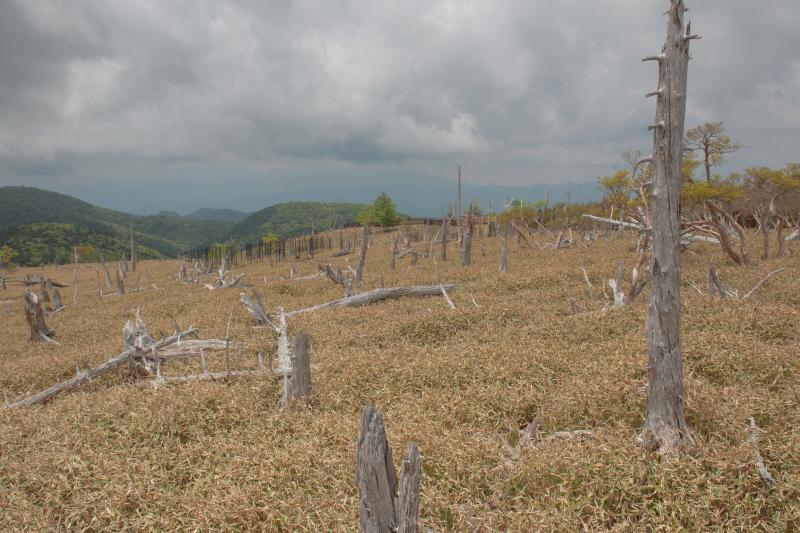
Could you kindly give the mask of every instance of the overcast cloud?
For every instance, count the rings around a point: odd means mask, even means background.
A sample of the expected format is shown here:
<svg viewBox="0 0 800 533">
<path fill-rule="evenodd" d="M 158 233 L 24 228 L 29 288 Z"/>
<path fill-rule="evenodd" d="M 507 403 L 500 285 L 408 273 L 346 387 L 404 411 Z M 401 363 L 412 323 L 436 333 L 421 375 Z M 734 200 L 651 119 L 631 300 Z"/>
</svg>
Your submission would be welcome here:
<svg viewBox="0 0 800 533">
<path fill-rule="evenodd" d="M 655 103 L 642 97 L 656 85 L 656 66 L 638 60 L 659 50 L 664 38 L 666 0 L 395 0 L 81 1 L 8 0 L 0 3 L 0 185 L 26 184 L 65 192 L 102 205 L 141 213 L 173 208 L 184 212 L 203 205 L 253 210 L 315 188 L 374 191 L 453 177 L 456 164 L 463 164 L 465 180 L 475 184 L 518 185 L 591 181 L 617 166 L 620 150 L 649 147 L 650 138 L 644 127 L 653 116 Z M 704 37 L 692 44 L 687 125 L 723 119 L 731 136 L 748 147 L 729 160 L 724 171 L 800 160 L 800 3 L 796 0 L 688 0 L 693 29 Z"/>
</svg>

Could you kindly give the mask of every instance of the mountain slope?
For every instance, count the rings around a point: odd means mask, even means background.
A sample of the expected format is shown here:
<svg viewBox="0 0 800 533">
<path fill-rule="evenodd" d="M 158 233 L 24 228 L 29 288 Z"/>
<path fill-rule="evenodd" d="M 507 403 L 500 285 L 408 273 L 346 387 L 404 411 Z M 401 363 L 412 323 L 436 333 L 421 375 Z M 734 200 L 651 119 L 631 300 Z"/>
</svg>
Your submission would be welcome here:
<svg viewBox="0 0 800 533">
<path fill-rule="evenodd" d="M 162 216 L 138 216 L 98 207 L 70 196 L 30 187 L 1 187 L 0 192 L 0 229 L 3 241 L 10 242 L 21 229 L 31 224 L 54 224 L 75 226 L 70 230 L 62 226 L 48 228 L 49 232 L 64 231 L 64 237 L 49 242 L 61 242 L 64 247 L 85 243 L 69 241 L 78 238 L 90 238 L 83 230 L 91 230 L 94 240 L 99 239 L 98 235 L 103 235 L 126 241 L 133 226 L 136 243 L 143 247 L 142 253 L 147 253 L 146 248 L 163 255 L 173 256 L 194 247 L 225 239 L 232 225 L 225 222 L 187 219 L 182 217 Z M 62 253 L 54 251 L 49 257 L 60 257 Z M 30 236 L 28 231 L 22 232 Z"/>
<path fill-rule="evenodd" d="M 184 216 L 184 218 L 195 220 L 215 221 L 226 222 L 233 224 L 240 222 L 249 216 L 249 214 L 244 212 L 232 209 L 220 209 L 206 207 L 200 208 Z"/>
<path fill-rule="evenodd" d="M 367 206 L 363 204 L 340 203 L 300 202 L 287 202 L 268 207 L 252 214 L 231 228 L 230 232 L 232 236 L 246 243 L 256 242 L 267 233 L 274 233 L 282 238 L 311 232 L 312 229 L 319 231 L 353 223 L 358 213 Z"/>
</svg>

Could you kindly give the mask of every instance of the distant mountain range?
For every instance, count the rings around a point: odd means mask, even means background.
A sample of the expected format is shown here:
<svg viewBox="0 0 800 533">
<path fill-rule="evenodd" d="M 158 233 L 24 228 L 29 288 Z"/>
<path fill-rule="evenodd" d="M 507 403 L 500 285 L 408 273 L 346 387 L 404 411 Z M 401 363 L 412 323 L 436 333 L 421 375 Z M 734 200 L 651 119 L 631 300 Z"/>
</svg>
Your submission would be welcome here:
<svg viewBox="0 0 800 533">
<path fill-rule="evenodd" d="M 17 262 L 28 266 L 52 262 L 61 263 L 71 261 L 74 247 L 80 245 L 87 261 L 96 260 L 101 250 L 108 259 L 116 259 L 129 253 L 129 235 L 132 227 L 139 258 L 153 258 L 171 256 L 217 242 L 235 239 L 242 243 L 255 242 L 268 232 L 283 238 L 309 232 L 313 229 L 327 229 L 352 223 L 365 204 L 304 202 L 291 202 L 275 205 L 249 215 L 235 210 L 204 208 L 184 216 L 169 211 L 150 216 L 134 215 L 95 206 L 70 196 L 30 187 L 0 187 L 0 246 L 8 245 L 18 252 Z"/>
</svg>

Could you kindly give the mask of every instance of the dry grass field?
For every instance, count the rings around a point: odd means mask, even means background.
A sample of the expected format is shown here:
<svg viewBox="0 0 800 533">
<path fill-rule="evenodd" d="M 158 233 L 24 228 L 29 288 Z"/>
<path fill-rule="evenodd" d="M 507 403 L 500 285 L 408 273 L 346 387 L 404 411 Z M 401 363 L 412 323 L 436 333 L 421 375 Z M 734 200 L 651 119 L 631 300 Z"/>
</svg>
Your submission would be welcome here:
<svg viewBox="0 0 800 533">
<path fill-rule="evenodd" d="M 460 284 L 451 294 L 458 309 L 449 310 L 443 298 L 401 299 L 359 308 L 323 311 L 291 318 L 288 329 L 306 331 L 311 337 L 313 394 L 309 402 L 277 409 L 281 383 L 265 373 L 230 381 L 172 385 L 155 390 L 129 385 L 126 372 L 101 378 L 39 407 L 0 410 L 0 522 L 3 530 L 50 530 L 345 531 L 357 528 L 358 493 L 353 476 L 360 411 L 369 402 L 382 411 L 397 464 L 410 440 L 418 443 L 423 455 L 421 525 L 437 531 L 497 531 L 800 530 L 800 270 L 795 253 L 743 269 L 724 263 L 717 248 L 697 246 L 684 255 L 683 324 L 687 418 L 700 444 L 678 460 L 664 461 L 637 445 L 635 438 L 644 413 L 645 339 L 645 294 L 633 306 L 604 311 L 601 284 L 615 273 L 620 258 L 634 265 L 633 235 L 556 250 L 533 251 L 510 243 L 510 274 L 498 273 L 499 240 L 485 240 L 486 256 L 475 241 L 472 267 L 459 267 L 455 246 L 442 269 L 444 280 Z M 14 398 L 45 387 L 121 352 L 121 326 L 139 308 L 152 333 L 172 331 L 172 320 L 198 326 L 202 338 L 224 338 L 230 311 L 233 360 L 257 369 L 256 351 L 267 351 L 276 338 L 269 330 L 255 327 L 239 300 L 240 289 L 209 290 L 177 281 L 178 261 L 142 262 L 137 273 L 145 292 L 97 299 L 94 265 L 81 269 L 79 303 L 72 306 L 72 287 L 61 290 L 67 309 L 48 318 L 58 344 L 28 343 L 19 285 L 0 293 L 0 380 Z M 342 289 L 324 278 L 307 281 L 288 280 L 289 262 L 232 268 L 258 288 L 271 312 L 281 305 L 290 310 L 342 297 Z M 388 271 L 389 235 L 379 235 L 368 253 L 365 287 L 390 286 L 435 282 L 434 266 L 422 257 L 415 268 L 403 257 L 396 271 Z M 722 281 L 746 291 L 775 267 L 787 267 L 746 301 L 713 299 L 694 290 L 689 281 L 704 289 L 709 257 L 716 256 Z M 750 416 L 764 429 L 760 450 L 777 484 L 765 490 L 754 466 L 745 431 Z M 511 461 L 508 448 L 516 443 L 519 429 L 538 416 L 543 435 Z M 40 273 L 71 284 L 72 266 L 22 270 L 13 277 Z M 300 275 L 312 274 L 318 262 L 346 263 L 323 255 L 295 263 Z M 592 429 L 593 435 L 547 440 L 554 431 Z M 183 374 L 197 370 L 197 361 L 164 367 L 164 374 Z M 580 267 L 585 266 L 595 286 L 595 300 L 590 302 Z M 582 312 L 572 315 L 566 308 L 573 296 Z M 209 365 L 221 370 L 223 356 L 216 354 Z"/>
</svg>

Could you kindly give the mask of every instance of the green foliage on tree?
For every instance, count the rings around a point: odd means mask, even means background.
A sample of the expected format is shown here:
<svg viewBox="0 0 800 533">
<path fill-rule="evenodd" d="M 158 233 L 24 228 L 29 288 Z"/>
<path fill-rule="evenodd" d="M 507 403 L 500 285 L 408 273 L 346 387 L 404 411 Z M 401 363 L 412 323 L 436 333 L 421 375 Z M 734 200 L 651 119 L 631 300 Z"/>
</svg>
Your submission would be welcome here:
<svg viewBox="0 0 800 533">
<path fill-rule="evenodd" d="M 261 242 L 267 246 L 272 246 L 276 245 L 279 241 L 279 237 L 274 233 L 270 232 L 265 235 L 261 238 Z"/>
<path fill-rule="evenodd" d="M 98 259 L 100 249 L 108 259 L 129 254 L 129 240 L 111 230 L 105 232 L 71 224 L 31 224 L 0 232 L 0 242 L 17 251 L 19 263 L 24 266 L 35 266 L 52 263 L 58 264 L 71 263 L 74 259 L 74 248 L 78 246 L 80 261 L 94 261 Z M 137 247 L 137 253 L 140 259 L 161 258 L 163 254 L 140 243 Z"/>
<path fill-rule="evenodd" d="M 0 267 L 8 267 L 12 266 L 15 258 L 19 255 L 17 251 L 7 245 L 3 245 L 0 249 Z"/>
<path fill-rule="evenodd" d="M 395 225 L 399 222 L 400 216 L 392 199 L 387 193 L 381 192 L 372 204 L 372 221 L 376 224 L 382 227 L 387 227 Z"/>
<path fill-rule="evenodd" d="M 705 175 L 706 181 L 712 181 L 711 167 L 721 165 L 724 160 L 724 155 L 738 151 L 742 146 L 734 141 L 725 133 L 724 122 L 707 122 L 687 131 L 686 134 L 685 144 L 690 148 L 697 151 L 703 158 L 702 163 L 705 169 Z"/>
</svg>

